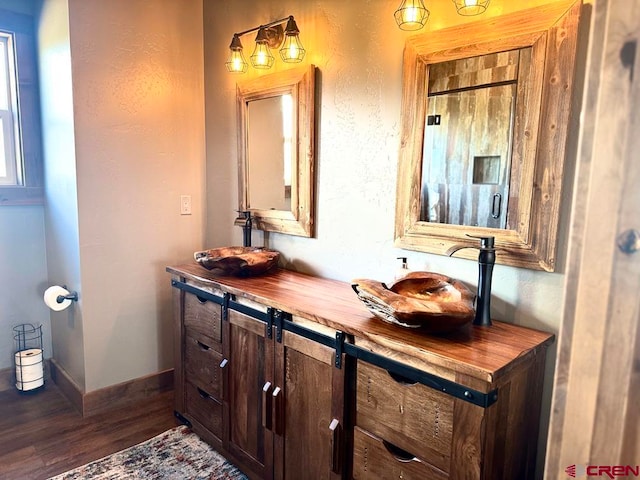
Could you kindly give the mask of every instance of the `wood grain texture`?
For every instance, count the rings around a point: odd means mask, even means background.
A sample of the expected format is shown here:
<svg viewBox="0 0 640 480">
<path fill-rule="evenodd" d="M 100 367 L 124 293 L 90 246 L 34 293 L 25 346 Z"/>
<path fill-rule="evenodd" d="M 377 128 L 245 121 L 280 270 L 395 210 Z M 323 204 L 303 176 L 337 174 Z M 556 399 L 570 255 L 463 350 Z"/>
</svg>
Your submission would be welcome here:
<svg viewBox="0 0 640 480">
<path fill-rule="evenodd" d="M 514 266 L 551 271 L 556 268 L 556 238 L 567 130 L 571 104 L 578 23 L 582 1 L 565 0 L 503 16 L 409 37 L 404 52 L 401 137 L 397 192 L 395 237 L 397 246 L 410 249 L 442 254 L 455 244 L 469 244 L 466 233 L 495 236 L 498 249 L 497 262 Z M 421 205 L 421 174 L 427 105 L 425 86 L 429 76 L 429 66 L 435 63 L 527 47 L 532 47 L 531 68 L 518 71 L 526 78 L 522 85 L 527 93 L 518 96 L 513 143 L 516 164 L 511 184 L 517 200 L 512 207 L 518 211 L 510 216 L 508 229 L 499 229 L 440 224 L 420 221 Z M 461 252 L 462 257 L 473 258 L 473 253 Z"/>
<path fill-rule="evenodd" d="M 308 348 L 295 349 L 285 345 L 277 357 L 276 372 L 282 372 L 283 376 L 276 375 L 277 385 L 283 385 L 285 400 L 283 413 L 284 417 L 283 447 L 279 454 L 284 474 L 275 477 L 296 480 L 301 478 L 328 479 L 332 478 L 331 467 L 332 463 L 331 434 L 329 426 L 333 418 L 332 413 L 333 384 L 331 379 L 335 369 L 332 363 L 327 364 L 323 359 L 332 351 L 326 347 L 315 352 L 319 354 L 322 360 L 302 353 L 300 349 L 312 353 Z M 298 337 L 297 347 L 302 343 L 314 343 Z M 283 332 L 286 337 L 295 336 L 287 332 Z"/>
<path fill-rule="evenodd" d="M 229 416 L 226 448 L 242 461 L 242 466 L 247 466 L 261 478 L 270 478 L 273 470 L 272 434 L 264 428 L 262 423 L 263 387 L 268 380 L 273 378 L 273 343 L 266 338 L 264 324 L 241 313 L 229 311 L 228 331 L 229 341 L 226 393 L 224 401 L 228 406 L 227 412 Z"/>
<path fill-rule="evenodd" d="M 383 440 L 357 427 L 354 433 L 354 464 L 353 479 L 360 480 L 376 479 L 393 480 L 397 479 L 410 480 L 446 480 L 450 477 L 444 472 L 431 465 L 423 462 L 418 458 L 406 459 L 410 456 L 400 456 L 396 455 L 384 444 Z"/>
<path fill-rule="evenodd" d="M 350 373 L 355 365 L 346 358 L 342 370 L 333 367 L 333 350 L 285 330 L 282 343 L 267 338 L 266 324 L 231 309 L 222 331 L 223 352 L 230 360 L 224 374 L 223 422 L 225 434 L 222 449 L 254 478 L 297 478 L 313 470 L 313 477 L 337 479 L 350 472 L 358 479 L 373 465 L 386 465 L 380 476 L 404 472 L 405 465 L 396 468 L 398 448 L 410 453 L 422 475 L 448 476 L 452 479 L 506 480 L 531 477 L 535 467 L 540 398 L 546 347 L 554 338 L 550 334 L 499 322 L 488 328 L 470 326 L 447 336 L 434 336 L 389 325 L 370 315 L 347 283 L 281 270 L 253 278 L 218 277 L 194 263 L 166 269 L 194 287 L 231 293 L 238 302 L 264 312 L 269 306 L 292 314 L 294 320 L 307 326 L 318 325 L 325 335 L 339 330 L 347 334 L 349 341 L 378 354 L 486 393 L 498 388 L 498 402 L 485 409 L 420 385 L 402 385 L 385 371 L 358 361 L 357 380 Z M 381 447 L 392 452 L 387 464 L 368 454 Z M 334 439 L 327 427 L 334 418 L 339 424 L 338 436 Z M 363 429 L 364 436 L 354 440 L 350 433 L 354 424 Z M 349 450 L 335 461 L 337 443 Z M 369 442 L 367 434 L 390 443 Z M 357 399 L 354 407 L 350 394 L 355 388 Z M 353 460 L 348 454 L 353 447 Z"/>
<path fill-rule="evenodd" d="M 316 66 L 310 65 L 261 76 L 238 83 L 237 90 L 239 191 L 239 207 L 241 211 L 251 210 L 254 228 L 308 237 L 313 237 L 315 229 L 315 85 Z M 296 107 L 295 130 L 297 136 L 294 140 L 295 149 L 292 162 L 291 211 L 252 208 L 250 204 L 249 189 L 248 161 L 247 156 L 248 102 L 286 93 L 291 94 Z M 235 225 L 244 225 L 244 218 L 238 218 Z"/>
<path fill-rule="evenodd" d="M 593 465 L 637 465 L 640 457 L 640 445 L 637 426 L 640 397 L 638 374 L 640 311 L 640 255 L 623 253 L 617 246 L 619 235 L 629 229 L 639 230 L 640 206 L 640 167 L 638 163 L 640 116 L 640 61 L 637 47 L 640 42 L 640 0 L 625 2 L 595 2 L 586 68 L 587 74 L 580 137 L 580 144 L 565 294 L 565 303 L 562 322 L 549 439 L 549 449 L 545 473 L 550 478 L 556 477 L 569 465 L 577 463 Z"/>
<path fill-rule="evenodd" d="M 144 441 L 177 425 L 173 413 L 173 391 L 168 391 L 150 395 L 143 400 L 137 401 L 85 418 L 68 401 L 54 383 L 48 383 L 43 391 L 33 395 L 23 395 L 14 389 L 0 392 L 0 477 L 4 480 L 42 480 Z"/>
<path fill-rule="evenodd" d="M 445 336 L 428 335 L 414 330 L 408 331 L 386 323 L 374 317 L 358 299 L 348 283 L 315 277 L 285 270 L 277 270 L 264 276 L 244 279 L 229 277 L 217 277 L 196 264 L 187 264 L 176 267 L 167 267 L 168 272 L 181 276 L 194 285 L 209 288 L 223 288 L 237 296 L 279 309 L 300 317 L 367 340 L 382 348 L 386 348 L 412 356 L 421 363 L 420 368 L 429 371 L 435 367 L 461 372 L 486 382 L 497 382 L 520 364 L 526 361 L 553 341 L 553 335 L 535 330 L 497 321 L 489 328 L 469 327 Z"/>
<path fill-rule="evenodd" d="M 448 473 L 450 467 L 453 429 L 453 397 L 416 383 L 404 383 L 397 378 L 393 378 L 384 370 L 363 362 L 357 362 L 356 425 L 404 450 L 408 451 L 418 458 Z"/>
</svg>

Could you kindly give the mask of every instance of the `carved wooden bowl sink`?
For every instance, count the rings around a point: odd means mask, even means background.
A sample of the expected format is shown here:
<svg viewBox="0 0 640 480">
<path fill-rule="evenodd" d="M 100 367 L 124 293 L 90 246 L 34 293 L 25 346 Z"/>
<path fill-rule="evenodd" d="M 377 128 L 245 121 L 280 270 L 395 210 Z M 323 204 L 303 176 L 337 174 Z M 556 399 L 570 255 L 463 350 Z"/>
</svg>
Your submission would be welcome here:
<svg viewBox="0 0 640 480">
<path fill-rule="evenodd" d="M 224 247 L 195 252 L 194 257 L 195 261 L 207 269 L 224 276 L 234 276 L 243 277 L 259 275 L 265 273 L 277 265 L 281 253 L 276 251 L 258 247 L 245 247 L 233 246 L 231 247 Z"/>
<path fill-rule="evenodd" d="M 475 315 L 474 302 L 475 295 L 461 282 L 441 274 L 429 272 L 413 272 L 388 287 L 382 282 L 364 279 L 352 280 L 352 286 L 359 298 L 375 316 L 387 322 L 410 328 L 420 328 L 431 333 L 444 333 L 452 331 L 472 321 Z"/>
</svg>

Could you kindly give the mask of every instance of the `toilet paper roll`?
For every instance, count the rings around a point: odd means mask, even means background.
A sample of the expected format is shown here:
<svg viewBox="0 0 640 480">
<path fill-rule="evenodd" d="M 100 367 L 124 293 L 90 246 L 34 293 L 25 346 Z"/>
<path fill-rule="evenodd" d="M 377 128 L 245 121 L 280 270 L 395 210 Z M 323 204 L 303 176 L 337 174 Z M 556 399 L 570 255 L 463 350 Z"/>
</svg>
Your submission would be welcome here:
<svg viewBox="0 0 640 480">
<path fill-rule="evenodd" d="M 61 311 L 67 308 L 73 302 L 69 299 L 66 299 L 59 303 L 57 301 L 58 296 L 67 296 L 70 292 L 64 288 L 56 285 L 48 288 L 44 293 L 44 303 L 52 310 L 57 311 Z"/>
<path fill-rule="evenodd" d="M 23 391 L 31 390 L 44 385 L 43 355 L 41 349 L 35 348 L 16 352 L 15 356 L 16 378 L 16 389 Z"/>
<path fill-rule="evenodd" d="M 18 367 L 16 369 L 16 380 L 20 382 L 32 382 L 42 378 L 43 374 L 43 364 L 30 365 L 32 366 Z"/>
<path fill-rule="evenodd" d="M 15 366 L 28 366 L 40 363 L 42 363 L 43 358 L 42 355 L 42 349 L 34 348 L 20 351 L 15 353 Z"/>
</svg>

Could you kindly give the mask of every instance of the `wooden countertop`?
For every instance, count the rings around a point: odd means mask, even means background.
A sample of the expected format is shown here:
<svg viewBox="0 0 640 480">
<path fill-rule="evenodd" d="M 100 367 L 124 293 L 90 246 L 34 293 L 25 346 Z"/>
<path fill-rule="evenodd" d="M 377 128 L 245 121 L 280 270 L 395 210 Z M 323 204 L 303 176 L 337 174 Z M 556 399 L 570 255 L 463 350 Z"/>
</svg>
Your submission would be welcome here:
<svg viewBox="0 0 640 480">
<path fill-rule="evenodd" d="M 437 336 L 389 324 L 372 315 L 357 297 L 349 283 L 307 275 L 287 270 L 279 269 L 262 276 L 243 278 L 216 276 L 197 263 L 166 267 L 167 271 L 176 276 L 216 288 L 220 288 L 239 297 L 246 298 L 310 320 L 354 336 L 356 344 L 360 338 L 368 346 L 374 345 L 391 356 L 414 357 L 442 369 L 449 369 L 489 383 L 494 383 L 531 356 L 544 353 L 546 348 L 555 339 L 552 334 L 507 323 L 494 321 L 492 327 L 475 327 L 470 325 L 450 334 Z"/>
</svg>

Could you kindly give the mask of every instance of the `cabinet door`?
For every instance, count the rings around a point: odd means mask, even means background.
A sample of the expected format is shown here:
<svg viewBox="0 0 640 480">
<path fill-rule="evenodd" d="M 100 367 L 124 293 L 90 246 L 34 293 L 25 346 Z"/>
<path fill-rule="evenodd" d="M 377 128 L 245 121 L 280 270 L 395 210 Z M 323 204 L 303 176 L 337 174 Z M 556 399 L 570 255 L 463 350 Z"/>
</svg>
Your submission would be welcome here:
<svg viewBox="0 0 640 480">
<path fill-rule="evenodd" d="M 243 468 L 249 468 L 260 478 L 272 478 L 273 466 L 273 446 L 271 433 L 265 428 L 266 410 L 273 389 L 272 384 L 273 360 L 273 341 L 266 338 L 266 324 L 238 312 L 229 309 L 224 335 L 225 351 L 228 362 L 226 370 L 226 393 L 224 402 L 226 439 L 225 443 L 228 449 L 242 464 Z"/>
<path fill-rule="evenodd" d="M 276 389 L 280 387 L 273 399 L 273 428 L 275 448 L 275 478 L 291 480 L 306 478 L 317 480 L 342 478 L 344 443 L 344 365 L 341 370 L 334 366 L 334 350 L 285 330 L 282 344 L 276 344 Z"/>
</svg>

